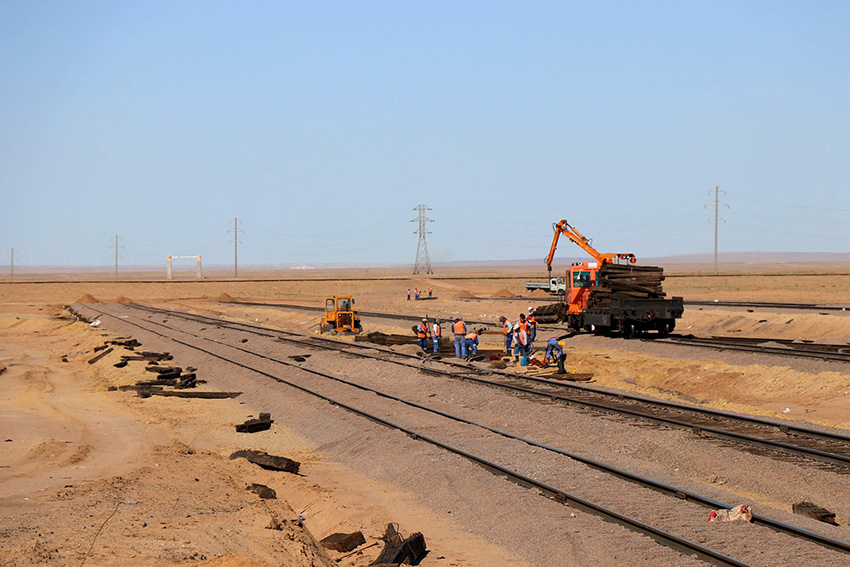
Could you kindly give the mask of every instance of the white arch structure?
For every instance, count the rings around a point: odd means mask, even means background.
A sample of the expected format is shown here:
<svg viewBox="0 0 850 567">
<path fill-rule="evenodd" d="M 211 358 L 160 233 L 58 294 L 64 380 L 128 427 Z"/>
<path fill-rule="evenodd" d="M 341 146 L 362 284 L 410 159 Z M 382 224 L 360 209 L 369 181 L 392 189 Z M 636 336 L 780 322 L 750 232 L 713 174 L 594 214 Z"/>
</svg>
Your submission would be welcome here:
<svg viewBox="0 0 850 567">
<path fill-rule="evenodd" d="M 197 260 L 197 268 L 196 275 L 198 279 L 202 279 L 202 264 L 201 255 L 176 255 L 172 256 L 170 254 L 167 258 L 167 279 L 173 279 L 172 270 L 172 259 L 189 259 L 193 258 Z"/>
</svg>

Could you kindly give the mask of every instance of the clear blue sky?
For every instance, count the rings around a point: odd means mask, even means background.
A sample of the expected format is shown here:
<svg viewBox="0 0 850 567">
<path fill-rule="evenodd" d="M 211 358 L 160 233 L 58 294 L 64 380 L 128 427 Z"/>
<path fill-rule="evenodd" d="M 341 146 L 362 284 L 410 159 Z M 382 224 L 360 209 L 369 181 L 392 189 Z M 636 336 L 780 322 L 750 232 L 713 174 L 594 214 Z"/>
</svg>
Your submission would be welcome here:
<svg viewBox="0 0 850 567">
<path fill-rule="evenodd" d="M 240 263 L 412 262 L 417 244 L 414 206 L 431 206 L 429 247 L 433 261 L 535 259 L 547 253 L 553 222 L 565 217 L 605 252 L 634 252 L 640 257 L 713 251 L 713 186 L 723 189 L 720 251 L 850 252 L 850 3 L 846 2 L 330 2 L 92 2 L 0 0 L 0 262 L 7 265 L 12 247 L 17 265 L 111 265 L 114 234 L 121 236 L 121 264 L 163 264 L 167 254 L 203 254 L 205 264 L 232 263 L 232 220 L 240 220 Z"/>
</svg>

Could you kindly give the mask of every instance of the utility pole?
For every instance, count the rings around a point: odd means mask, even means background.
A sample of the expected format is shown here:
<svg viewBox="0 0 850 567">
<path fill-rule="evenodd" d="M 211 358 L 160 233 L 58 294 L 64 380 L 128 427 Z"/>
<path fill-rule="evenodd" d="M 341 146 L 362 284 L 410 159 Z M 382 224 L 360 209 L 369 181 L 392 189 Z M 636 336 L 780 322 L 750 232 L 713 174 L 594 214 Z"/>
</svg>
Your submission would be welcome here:
<svg viewBox="0 0 850 567">
<path fill-rule="evenodd" d="M 237 229 L 239 223 L 238 218 L 234 217 L 233 222 L 233 227 L 234 227 L 232 231 L 229 230 L 228 233 L 233 232 L 234 236 L 233 245 L 234 243 L 234 278 L 238 278 L 238 244 L 239 242 L 238 237 L 238 233 L 245 231 Z"/>
<path fill-rule="evenodd" d="M 718 240 L 719 222 L 723 220 L 719 216 L 719 206 L 725 206 L 728 208 L 728 204 L 719 202 L 719 194 L 726 191 L 720 190 L 718 186 L 715 186 L 714 191 L 714 276 L 718 275 Z"/>
<path fill-rule="evenodd" d="M 120 237 L 116 234 L 114 237 L 114 275 L 115 279 L 118 279 L 118 268 L 119 248 L 123 248 L 123 246 L 119 246 L 118 242 Z"/>
<path fill-rule="evenodd" d="M 431 234 L 426 228 L 426 223 L 435 221 L 426 217 L 426 211 L 432 210 L 425 205 L 421 204 L 412 210 L 419 212 L 418 218 L 412 220 L 409 222 L 418 222 L 419 228 L 413 233 L 419 235 L 417 250 L 413 274 L 418 274 L 423 272 L 427 274 L 433 274 L 433 273 L 427 248 L 426 235 Z"/>
</svg>

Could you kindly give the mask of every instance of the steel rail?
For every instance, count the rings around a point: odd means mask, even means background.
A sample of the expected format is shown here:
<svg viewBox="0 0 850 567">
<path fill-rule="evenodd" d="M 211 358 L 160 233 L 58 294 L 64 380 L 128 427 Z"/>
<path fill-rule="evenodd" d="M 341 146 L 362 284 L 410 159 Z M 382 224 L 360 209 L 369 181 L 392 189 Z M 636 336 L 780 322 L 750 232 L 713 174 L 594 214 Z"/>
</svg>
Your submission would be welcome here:
<svg viewBox="0 0 850 567">
<path fill-rule="evenodd" d="M 670 336 L 663 338 L 645 339 L 652 342 L 667 344 L 673 344 L 683 346 L 694 346 L 719 350 L 730 350 L 773 355 L 787 356 L 799 358 L 812 358 L 826 361 L 845 362 L 850 362 L 850 353 L 843 353 L 832 350 L 817 350 L 815 345 L 803 345 L 799 348 L 776 347 L 753 344 L 742 344 L 744 338 L 734 338 L 730 340 L 701 337 L 675 336 Z M 770 339 L 763 339 L 762 342 L 771 342 Z"/>
<path fill-rule="evenodd" d="M 609 413 L 616 413 L 712 435 L 745 444 L 756 445 L 842 466 L 850 466 L 850 456 L 777 441 L 666 417 L 580 398 L 561 395 L 485 379 L 479 377 L 432 368 L 424 368 L 424 362 L 437 362 L 451 366 L 463 371 L 503 376 L 512 379 L 519 379 L 547 386 L 570 390 L 585 395 L 612 398 L 617 402 L 624 401 L 735 421 L 748 425 L 771 427 L 786 435 L 790 433 L 797 435 L 850 445 L 850 437 L 836 433 L 822 431 L 765 419 L 659 400 L 654 400 L 632 395 L 608 392 L 604 390 L 538 378 L 492 369 L 483 369 L 470 365 L 462 365 L 444 361 L 429 360 L 383 348 L 339 341 L 321 337 L 308 337 L 287 331 L 271 329 L 248 323 L 232 322 L 210 317 L 133 304 L 137 308 L 231 328 L 248 327 L 256 334 L 296 343 L 311 347 L 329 348 L 346 354 L 398 364 L 449 377 L 455 379 L 466 380 L 554 401 L 590 408 Z M 404 358 L 415 358 L 420 364 L 414 365 L 349 350 L 352 346 L 368 350 L 372 350 Z M 323 347 L 315 344 L 315 340 L 333 343 L 334 347 Z M 280 334 L 291 335 L 282 338 Z"/>
<path fill-rule="evenodd" d="M 797 310 L 844 311 L 850 309 L 850 307 L 842 306 L 807 303 L 760 302 L 754 301 L 695 300 L 684 300 L 685 305 L 710 306 L 737 307 L 768 308 L 773 308 Z"/>
<path fill-rule="evenodd" d="M 689 544 L 681 549 L 677 546 L 689 541 L 569 493 L 468 452 L 340 402 L 314 391 L 245 364 L 148 328 L 106 312 L 101 313 L 207 354 L 286 384 L 330 402 L 383 425 L 402 431 L 414 439 L 420 439 L 460 455 L 482 466 L 495 474 L 503 475 L 523 486 L 536 488 L 563 503 L 572 503 L 585 511 L 613 519 L 636 531 L 664 539 L 669 545 L 668 537 L 676 538 L 676 545 L 669 546 L 686 553 L 695 552 Z M 311 369 L 236 345 L 153 321 L 147 321 L 155 325 L 286 366 L 342 383 L 412 407 L 462 423 L 478 427 L 504 437 L 522 442 L 569 458 L 610 474 L 675 497 L 689 500 L 714 508 L 732 508 L 729 504 L 677 487 L 635 474 L 590 458 L 520 436 L 434 408 L 318 370 Z M 774 530 L 850 554 L 850 543 L 759 514 L 753 513 L 753 520 Z M 728 557 L 723 554 L 722 559 L 712 553 L 702 559 L 714 559 L 724 564 Z M 745 565 L 733 559 L 732 565 Z M 643 532 L 648 526 L 651 532 Z"/>
</svg>

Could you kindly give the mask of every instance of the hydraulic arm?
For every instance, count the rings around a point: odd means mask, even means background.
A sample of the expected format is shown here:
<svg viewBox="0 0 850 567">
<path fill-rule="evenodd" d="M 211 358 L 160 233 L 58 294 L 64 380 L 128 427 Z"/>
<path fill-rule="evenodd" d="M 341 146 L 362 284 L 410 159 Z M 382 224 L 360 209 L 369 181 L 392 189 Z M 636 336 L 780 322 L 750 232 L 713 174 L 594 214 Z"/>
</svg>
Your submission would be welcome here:
<svg viewBox="0 0 850 567">
<path fill-rule="evenodd" d="M 559 240 L 561 234 L 563 234 L 585 251 L 600 264 L 613 263 L 620 260 L 632 263 L 636 263 L 636 257 L 630 253 L 613 253 L 603 254 L 596 250 L 591 244 L 591 240 L 585 237 L 565 220 L 562 220 L 553 225 L 554 235 L 551 247 L 548 255 L 545 259 L 550 278 L 551 277 L 552 263 Z"/>
</svg>

